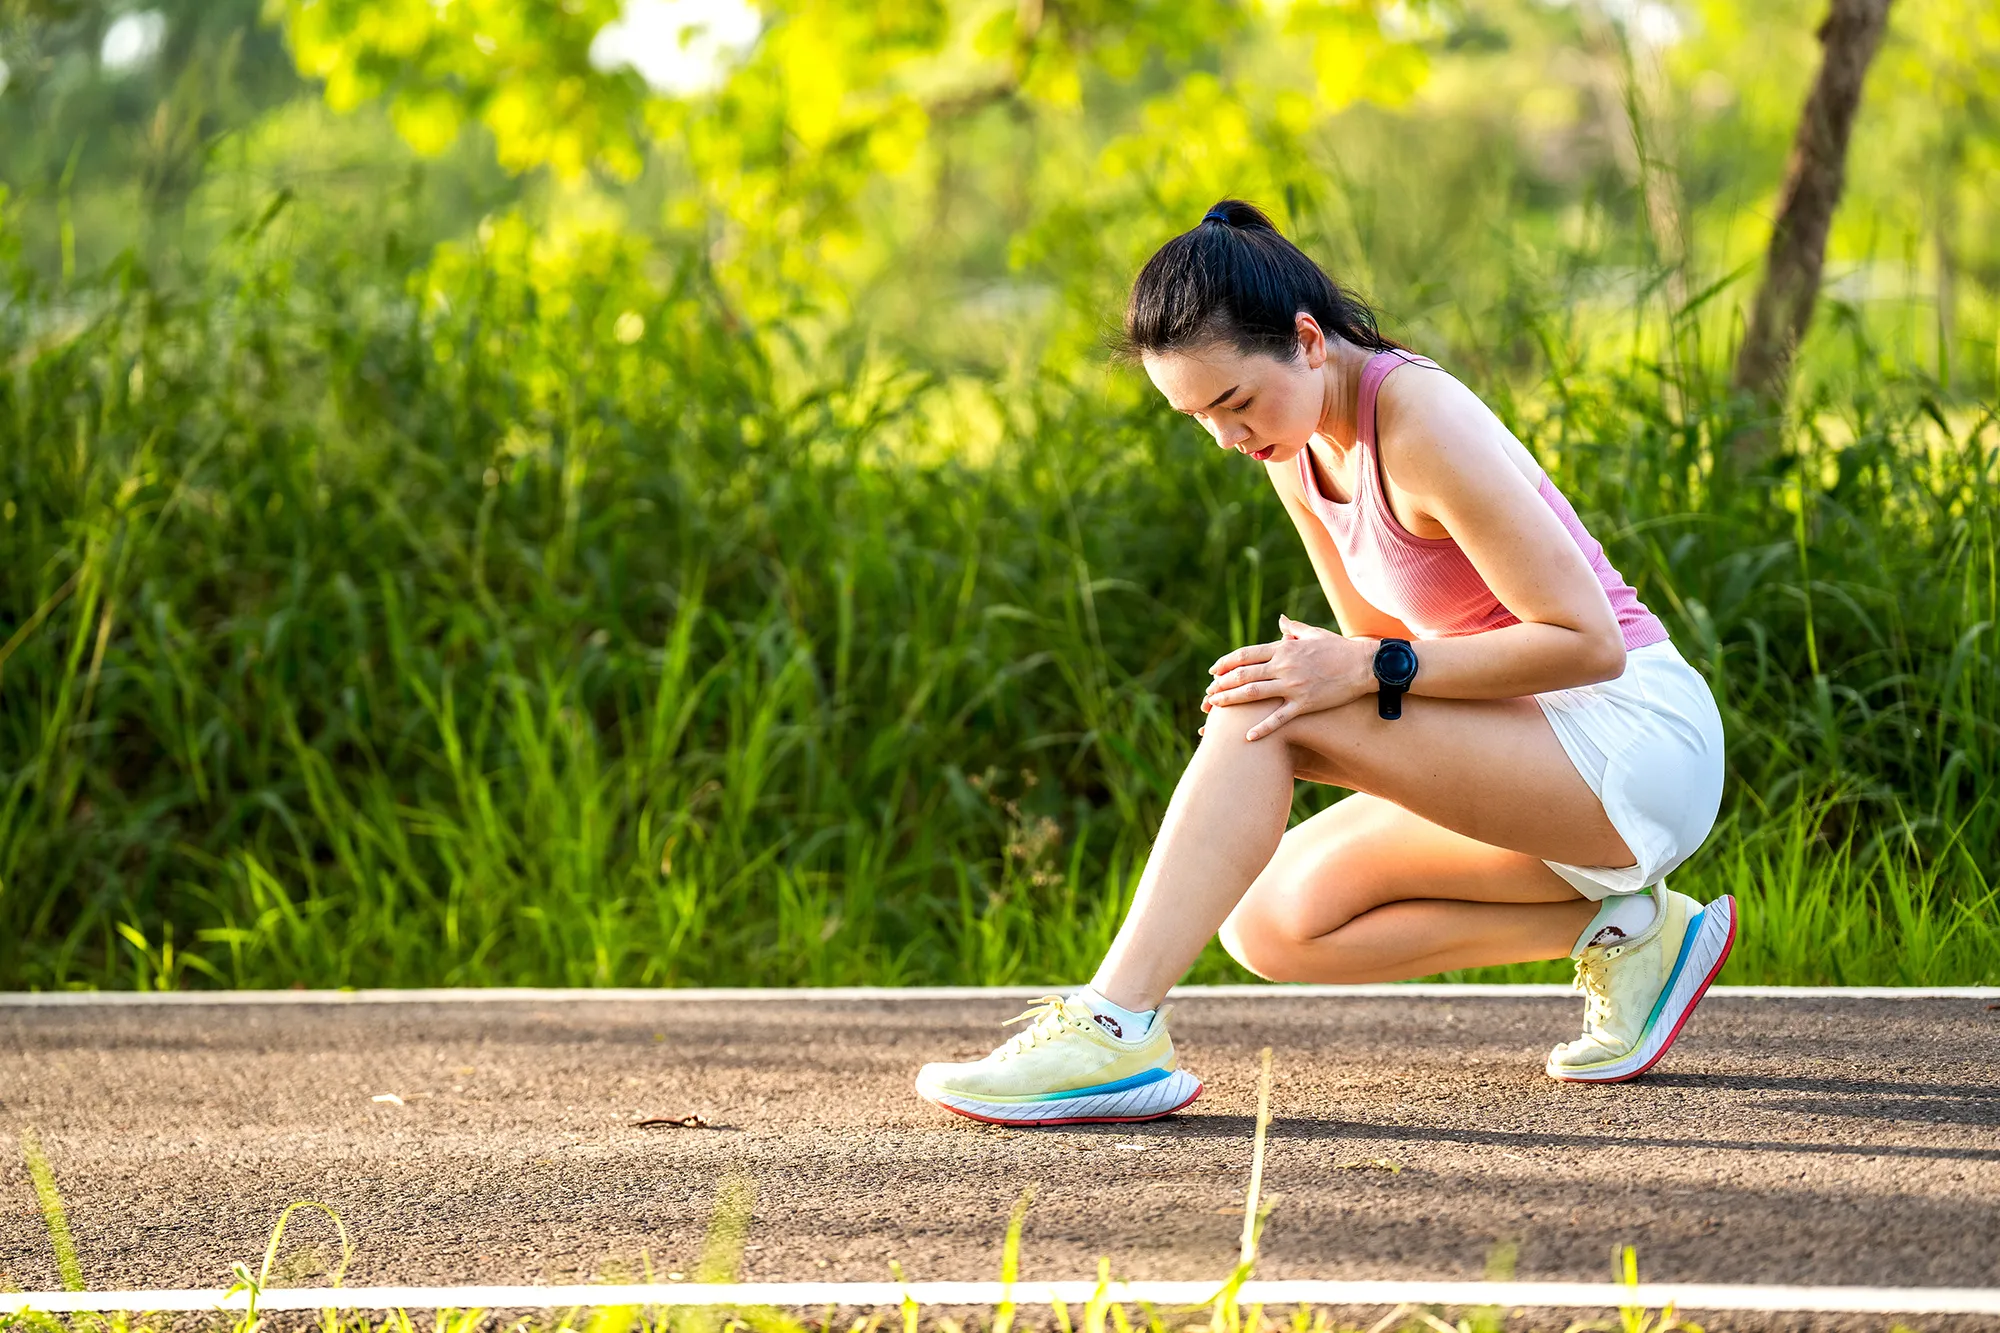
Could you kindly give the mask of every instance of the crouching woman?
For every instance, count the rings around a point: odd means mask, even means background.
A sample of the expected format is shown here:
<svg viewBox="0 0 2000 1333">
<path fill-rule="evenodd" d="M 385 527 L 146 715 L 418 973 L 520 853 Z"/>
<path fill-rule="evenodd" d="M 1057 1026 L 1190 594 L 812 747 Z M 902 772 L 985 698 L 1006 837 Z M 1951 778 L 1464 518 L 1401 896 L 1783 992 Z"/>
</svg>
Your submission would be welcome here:
<svg viewBox="0 0 2000 1333">
<path fill-rule="evenodd" d="M 984 1120 L 1026 1125 L 1153 1119 L 1188 1104 L 1202 1085 L 1178 1064 L 1160 1004 L 1213 935 L 1248 969 L 1271 980 L 1338 983 L 1397 981 L 1455 969 L 1572 957 L 1586 1004 L 1583 1032 L 1547 1055 L 1549 1076 L 1602 1083 L 1636 1077 L 1664 1054 L 1725 960 L 1736 933 L 1732 899 L 1700 905 L 1662 882 L 1709 834 L 1722 791 L 1723 735 L 1713 697 L 1529 451 L 1473 393 L 1441 368 L 1382 337 L 1371 313 L 1248 204 L 1226 200 L 1155 254 L 1138 277 L 1126 317 L 1127 340 L 1160 393 L 1230 453 L 1260 464 L 1296 526 L 1341 632 L 1280 619 L 1281 638 L 1236 649 L 1213 665 L 1201 743 L 1176 788 L 1124 924 L 1088 988 L 1032 1007 L 1029 1025 L 981 1061 L 924 1066 L 917 1091 L 942 1108 Z M 1303 778 L 1355 793 L 1287 830 L 1294 783 Z"/>
</svg>

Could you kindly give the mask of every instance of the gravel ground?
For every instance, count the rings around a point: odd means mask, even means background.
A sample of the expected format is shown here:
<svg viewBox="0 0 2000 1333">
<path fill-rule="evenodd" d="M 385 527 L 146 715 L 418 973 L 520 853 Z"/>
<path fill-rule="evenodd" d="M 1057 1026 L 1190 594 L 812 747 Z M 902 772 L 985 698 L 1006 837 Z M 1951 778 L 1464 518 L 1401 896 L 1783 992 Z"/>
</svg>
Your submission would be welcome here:
<svg viewBox="0 0 2000 1333">
<path fill-rule="evenodd" d="M 18 1139 L 33 1129 L 61 1186 L 86 1279 L 92 1288 L 225 1285 L 231 1260 L 256 1260 L 284 1203 L 315 1198 L 338 1211 L 358 1245 L 347 1283 L 560 1282 L 692 1273 L 722 1178 L 746 1173 L 756 1196 L 741 1276 L 749 1280 L 888 1278 L 892 1260 L 913 1280 L 996 1277 L 1006 1213 L 1025 1186 L 1036 1190 L 1023 1241 L 1024 1278 L 1089 1277 L 1100 1254 L 1125 1278 L 1195 1278 L 1225 1273 L 1235 1254 L 1251 1148 L 1258 1049 L 1274 1047 L 1274 1115 L 1264 1188 L 1276 1197 L 1259 1276 L 1480 1278 L 1498 1248 L 1514 1247 L 1516 1277 L 1603 1280 L 1617 1245 L 1636 1244 L 1645 1278 L 1713 1282 L 2000 1286 L 2000 1013 L 1975 1000 L 1754 999 L 1712 996 L 1653 1075 L 1626 1086 L 1559 1085 L 1541 1074 L 1542 1053 L 1578 1021 L 1574 999 L 1189 998 L 1174 1007 L 1183 1060 L 1208 1086 L 1188 1112 L 1155 1125 L 1012 1131 L 950 1117 L 914 1098 L 909 1079 L 926 1058 L 970 1058 L 995 1044 L 1019 1000 L 718 1003 L 671 1000 L 455 1005 L 0 1009 L 0 1113 L 12 1134 L 0 1168 L 0 1283 L 41 1290 L 60 1284 Z M 324 1225 L 302 1220 L 282 1269 L 296 1283 L 321 1277 L 334 1252 Z M 710 1128 L 640 1128 L 633 1120 L 692 1113 Z"/>
</svg>

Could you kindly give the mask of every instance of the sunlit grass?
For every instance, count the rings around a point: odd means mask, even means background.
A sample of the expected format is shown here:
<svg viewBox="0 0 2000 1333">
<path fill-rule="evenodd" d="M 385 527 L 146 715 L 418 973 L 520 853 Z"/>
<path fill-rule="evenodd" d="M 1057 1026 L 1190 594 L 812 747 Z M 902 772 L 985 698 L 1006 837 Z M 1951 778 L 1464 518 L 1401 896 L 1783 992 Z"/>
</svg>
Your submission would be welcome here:
<svg viewBox="0 0 2000 1333">
<path fill-rule="evenodd" d="M 694 264 L 661 276 L 620 250 L 582 259 L 557 292 L 506 259 L 456 251 L 402 282 L 351 256 L 271 252 L 251 229 L 190 289 L 126 269 L 87 289 L 47 290 L 21 274 L 0 313 L 0 825 L 0 987 L 1055 982 L 1085 977 L 1112 933 L 1195 737 L 1205 664 L 1289 615 L 1329 623 L 1309 568 L 1259 469 L 1235 468 L 1143 393 L 1086 371 L 980 401 L 961 376 L 937 399 L 922 368 L 888 373 L 837 343 L 784 375 L 715 307 Z M 1715 469 L 1740 410 L 1702 369 L 1662 392 L 1657 366 L 1608 371 L 1562 360 L 1577 333 L 1545 338 L 1552 368 L 1533 385 L 1481 384 L 1539 453 L 1719 695 L 1731 746 L 1724 822 L 1675 887 L 1740 897 L 1746 926 L 1725 981 L 1975 982 L 2000 980 L 1995 635 L 2000 569 L 1991 414 L 1889 375 L 1812 405 L 1794 457 L 1748 477 Z M 953 432 L 976 415 L 983 435 L 977 464 L 955 456 Z M 1215 949 L 1192 980 L 1239 976 Z M 1302 785 L 1301 817 L 1335 795 Z"/>
</svg>

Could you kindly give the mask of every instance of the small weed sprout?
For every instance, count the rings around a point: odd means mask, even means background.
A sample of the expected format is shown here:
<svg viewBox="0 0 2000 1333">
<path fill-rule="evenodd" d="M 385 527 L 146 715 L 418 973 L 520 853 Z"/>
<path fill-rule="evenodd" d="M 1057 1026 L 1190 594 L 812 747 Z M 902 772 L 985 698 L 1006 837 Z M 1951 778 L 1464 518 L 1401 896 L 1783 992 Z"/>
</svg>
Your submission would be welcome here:
<svg viewBox="0 0 2000 1333">
<path fill-rule="evenodd" d="M 329 1285 L 338 1288 L 352 1256 L 352 1246 L 342 1220 L 331 1207 L 315 1201 L 301 1200 L 287 1204 L 274 1226 L 260 1267 L 254 1275 L 241 1260 L 231 1264 L 232 1282 L 225 1295 L 248 1294 L 245 1310 L 233 1326 L 232 1333 L 258 1333 L 263 1324 L 258 1308 L 260 1297 L 269 1284 L 273 1266 L 277 1258 L 287 1224 L 294 1213 L 302 1209 L 314 1210 L 323 1214 L 331 1221 L 340 1242 L 341 1258 Z M 328 1309 L 323 1312 L 327 1333 L 334 1333 L 339 1327 L 336 1310 Z"/>
<path fill-rule="evenodd" d="M 1679 1319 L 1674 1306 L 1670 1303 L 1655 1316 L 1645 1307 L 1637 1305 L 1621 1306 L 1617 1323 L 1606 1320 L 1579 1321 L 1571 1324 L 1565 1333 L 1705 1333 L 1700 1325 Z M 1636 1246 L 1626 1245 L 1619 1250 L 1614 1263 L 1614 1278 L 1624 1286 L 1635 1288 L 1639 1285 Z"/>
</svg>

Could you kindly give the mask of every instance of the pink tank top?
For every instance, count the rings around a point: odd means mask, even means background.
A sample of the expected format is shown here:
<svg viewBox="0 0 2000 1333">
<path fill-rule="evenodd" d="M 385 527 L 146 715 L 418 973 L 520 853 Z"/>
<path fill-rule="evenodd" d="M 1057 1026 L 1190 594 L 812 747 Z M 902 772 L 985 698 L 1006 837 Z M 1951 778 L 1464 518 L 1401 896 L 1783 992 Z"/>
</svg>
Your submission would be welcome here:
<svg viewBox="0 0 2000 1333">
<path fill-rule="evenodd" d="M 1346 504 L 1329 499 L 1319 489 L 1307 449 L 1298 455 L 1301 480 L 1310 506 L 1325 525 L 1341 555 L 1348 577 L 1364 600 L 1407 625 L 1422 639 L 1469 635 L 1520 623 L 1497 599 L 1463 551 L 1452 538 L 1420 538 L 1408 532 L 1393 513 L 1385 495 L 1374 438 L 1378 390 L 1386 376 L 1406 361 L 1438 370 L 1430 360 L 1392 349 L 1376 353 L 1363 368 L 1357 414 L 1357 463 L 1354 498 Z M 1628 650 L 1668 640 L 1667 631 L 1610 563 L 1602 547 L 1585 529 L 1569 502 L 1544 474 L 1537 490 L 1584 555 L 1609 598 Z"/>
</svg>

